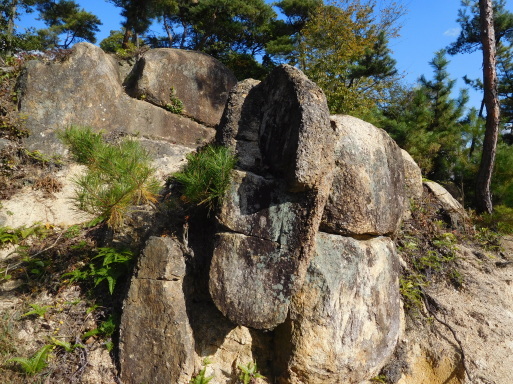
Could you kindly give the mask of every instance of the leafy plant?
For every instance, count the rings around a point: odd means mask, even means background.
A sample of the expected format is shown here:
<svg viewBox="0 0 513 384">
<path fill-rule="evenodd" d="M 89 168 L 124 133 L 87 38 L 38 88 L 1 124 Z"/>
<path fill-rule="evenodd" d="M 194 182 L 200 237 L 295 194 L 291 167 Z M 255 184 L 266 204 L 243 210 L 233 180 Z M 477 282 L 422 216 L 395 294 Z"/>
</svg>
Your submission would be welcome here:
<svg viewBox="0 0 513 384">
<path fill-rule="evenodd" d="M 244 384 L 250 384 L 254 379 L 259 378 L 265 378 L 258 372 L 257 368 L 257 364 L 252 362 L 250 362 L 246 365 L 238 365 L 238 367 L 241 372 L 239 376 L 239 378 L 242 382 Z"/>
<path fill-rule="evenodd" d="M 220 203 L 230 183 L 230 174 L 236 163 L 235 157 L 228 148 L 220 146 L 213 146 L 209 145 L 201 150 L 187 156 L 188 163 L 183 171 L 174 174 L 173 177 L 182 187 L 182 199 L 189 203 L 200 205 L 206 204 L 210 210 Z"/>
<path fill-rule="evenodd" d="M 422 287 L 428 284 L 425 279 L 422 275 L 413 274 L 411 275 L 407 275 L 400 278 L 400 292 L 404 300 L 405 306 L 407 310 L 418 311 L 422 310 L 423 306 Z"/>
<path fill-rule="evenodd" d="M 88 170 L 86 174 L 74 180 L 77 187 L 75 202 L 80 209 L 95 215 L 114 229 L 121 227 L 130 208 L 134 205 L 149 203 L 157 202 L 157 193 L 160 187 L 159 183 L 154 176 L 154 169 L 150 164 L 150 158 L 148 152 L 142 148 L 137 141 L 126 139 L 117 144 L 109 144 L 104 141 L 101 133 L 95 133 L 89 128 L 75 127 L 73 126 L 60 133 L 62 141 L 70 147 L 70 151 L 74 160 L 87 166 Z"/>
<path fill-rule="evenodd" d="M 370 379 L 371 382 L 374 383 L 387 384 L 388 382 L 387 377 L 384 375 L 379 375 Z"/>
<path fill-rule="evenodd" d="M 170 93 L 170 102 L 165 104 L 164 107 L 167 110 L 175 114 L 182 114 L 183 112 L 184 107 L 183 103 L 175 94 L 175 89 L 171 86 Z"/>
<path fill-rule="evenodd" d="M 16 231 L 9 227 L 0 227 L 0 244 L 17 244 L 20 240 Z"/>
<path fill-rule="evenodd" d="M 89 337 L 96 336 L 106 339 L 111 338 L 118 326 L 119 322 L 119 318 L 112 313 L 107 319 L 100 323 L 100 325 L 96 328 L 87 332 L 82 335 L 82 339 L 88 339 Z M 112 340 L 108 340 L 104 343 L 108 351 L 112 350 L 114 346 Z"/>
<path fill-rule="evenodd" d="M 46 345 L 39 349 L 31 358 L 15 357 L 7 361 L 10 362 L 14 362 L 19 364 L 23 372 L 28 375 L 34 375 L 46 368 L 47 364 L 47 359 L 49 352 L 53 349 L 53 345 Z"/>
<path fill-rule="evenodd" d="M 89 276 L 92 277 L 95 286 L 106 280 L 108 284 L 109 291 L 112 295 L 118 278 L 125 272 L 133 256 L 131 251 L 127 250 L 117 251 L 115 248 L 106 248 L 99 248 L 99 252 L 93 259 L 99 262 L 97 266 L 93 263 L 90 266 Z"/>
<path fill-rule="evenodd" d="M 50 340 L 54 346 L 60 347 L 69 353 L 73 352 L 76 348 L 85 348 L 82 344 L 78 343 L 74 344 L 52 337 L 51 336 Z"/>
<path fill-rule="evenodd" d="M 32 315 L 36 315 L 40 318 L 44 318 L 49 309 L 53 307 L 54 306 L 50 306 L 46 305 L 45 306 L 41 306 L 37 304 L 29 304 L 29 305 L 32 309 L 32 310 L 21 315 L 21 317 L 31 316 Z"/>
<path fill-rule="evenodd" d="M 205 377 L 206 373 L 207 365 L 211 363 L 208 359 L 204 359 L 203 363 L 204 367 L 199 373 L 190 380 L 189 384 L 208 384 L 213 378 L 213 376 L 211 376 Z"/>
<path fill-rule="evenodd" d="M 96 288 L 102 281 L 107 281 L 110 294 L 113 294 L 116 283 L 118 278 L 125 273 L 133 257 L 132 251 L 126 250 L 117 250 L 114 248 L 106 247 L 104 248 L 99 248 L 97 255 L 93 257 L 87 267 L 83 270 L 77 269 L 62 275 L 63 278 L 68 278 L 68 282 L 71 284 L 77 281 L 91 281 Z"/>
<path fill-rule="evenodd" d="M 45 238 L 50 231 L 44 226 L 38 223 L 28 227 L 23 226 L 18 228 L 12 228 L 4 226 L 0 227 L 0 245 L 5 244 L 17 244 L 23 240 L 31 236 L 36 236 L 39 238 Z"/>
</svg>

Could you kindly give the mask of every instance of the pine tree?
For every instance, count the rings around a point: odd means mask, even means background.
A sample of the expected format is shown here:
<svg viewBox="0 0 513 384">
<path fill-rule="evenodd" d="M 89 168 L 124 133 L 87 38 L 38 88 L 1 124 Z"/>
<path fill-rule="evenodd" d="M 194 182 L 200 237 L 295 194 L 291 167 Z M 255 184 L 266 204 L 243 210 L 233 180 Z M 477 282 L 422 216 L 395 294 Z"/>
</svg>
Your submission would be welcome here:
<svg viewBox="0 0 513 384">
<path fill-rule="evenodd" d="M 458 151 L 462 144 L 462 128 L 461 121 L 465 109 L 465 105 L 468 101 L 468 95 L 466 90 L 461 90 L 458 98 L 454 100 L 451 96 L 455 83 L 455 79 L 450 79 L 447 70 L 449 62 L 446 57 L 446 52 L 442 50 L 435 53 L 435 57 L 430 63 L 434 71 L 434 76 L 433 80 L 427 80 L 423 75 L 420 79 L 421 91 L 428 95 L 430 108 L 430 120 L 425 129 L 429 132 L 433 132 L 439 145 L 439 149 L 433 159 L 433 168 L 428 173 L 428 177 L 437 180 L 450 180 L 453 176 L 452 167 L 455 163 Z"/>
<path fill-rule="evenodd" d="M 395 62 L 391 57 L 387 39 L 396 35 L 397 29 L 395 25 L 396 19 L 390 15 L 399 16 L 403 10 L 392 3 L 380 11 L 376 11 L 376 2 L 363 2 L 358 0 L 342 1 L 331 0 L 324 6 L 315 8 L 315 12 L 306 23 L 301 32 L 301 38 L 297 47 L 297 63 L 307 76 L 318 84 L 325 91 L 331 113 L 348 113 L 358 116 L 362 116 L 374 107 L 376 103 L 384 102 L 387 97 L 387 91 L 392 82 L 397 81 Z"/>
</svg>

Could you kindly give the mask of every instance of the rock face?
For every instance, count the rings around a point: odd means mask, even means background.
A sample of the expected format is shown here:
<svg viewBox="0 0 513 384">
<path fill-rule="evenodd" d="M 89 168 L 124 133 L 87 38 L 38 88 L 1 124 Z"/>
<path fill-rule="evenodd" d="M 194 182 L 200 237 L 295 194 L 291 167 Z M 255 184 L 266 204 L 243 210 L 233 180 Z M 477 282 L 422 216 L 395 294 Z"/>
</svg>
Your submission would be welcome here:
<svg viewBox="0 0 513 384">
<path fill-rule="evenodd" d="M 151 50 L 145 53 L 135 66 L 127 82 L 128 92 L 137 98 L 142 98 L 158 106 L 163 106 L 170 102 L 170 96 L 175 97 L 183 102 L 184 114 L 208 126 L 214 126 L 219 124 L 230 90 L 237 82 L 235 76 L 222 64 L 210 56 L 203 53 L 174 49 L 163 48 Z"/>
<path fill-rule="evenodd" d="M 137 273 L 132 280 L 130 291 L 124 305 L 120 334 L 120 357 L 123 382 L 132 383 L 146 382 L 151 377 L 153 383 L 169 383 L 171 378 L 176 378 L 175 383 L 186 383 L 194 372 L 194 340 L 189 322 L 183 289 L 183 281 L 186 271 L 186 265 L 179 244 L 170 238 L 154 238 L 149 241 L 140 260 Z M 150 361 L 143 356 L 151 356 Z"/>
<path fill-rule="evenodd" d="M 400 296 L 398 290 L 398 260 L 392 240 L 381 236 L 364 242 L 347 237 L 323 233 L 319 233 L 317 237 L 315 257 L 311 261 L 305 282 L 300 292 L 294 296 L 290 311 L 292 352 L 286 377 L 282 382 L 293 383 L 358 383 L 363 380 L 376 375 L 392 354 L 400 333 L 401 317 Z"/>
<path fill-rule="evenodd" d="M 403 157 L 404 171 L 404 178 L 406 187 L 405 189 L 407 199 L 421 199 L 423 192 L 423 180 L 421 170 L 409 153 L 404 150 L 400 150 Z"/>
<path fill-rule="evenodd" d="M 398 228 L 403 213 L 405 197 L 404 182 L 404 168 L 401 150 L 393 140 L 382 130 L 354 117 L 338 115 L 332 117 L 332 124 L 336 127 L 337 141 L 335 152 L 336 168 L 332 187 L 322 220 L 321 229 L 327 232 L 348 235 L 382 235 L 394 233 Z"/>
<path fill-rule="evenodd" d="M 331 179 L 333 131 L 330 126 L 326 100 L 321 90 L 298 70 L 289 66 L 279 66 L 260 84 L 245 82 L 231 94 L 227 110 L 223 119 L 220 136 L 224 142 L 234 145 L 238 155 L 241 149 L 236 139 L 241 138 L 252 147 L 253 162 L 246 156 L 240 166 L 248 163 L 251 173 L 246 169 L 236 173 L 218 220 L 227 232 L 219 233 L 212 261 L 210 277 L 210 291 L 213 301 L 223 314 L 235 323 L 259 329 L 271 329 L 285 321 L 291 296 L 302 284 L 312 252 L 316 232 L 328 193 Z"/>
<path fill-rule="evenodd" d="M 453 228 L 459 228 L 465 225 L 469 220 L 468 216 L 465 210 L 461 204 L 443 187 L 437 183 L 430 181 L 426 181 L 424 184 L 431 195 L 435 198 L 441 210 L 449 218 L 450 224 Z"/>
<path fill-rule="evenodd" d="M 33 61 L 28 64 L 20 82 L 20 112 L 27 116 L 26 125 L 31 134 L 24 142 L 32 150 L 36 149 L 50 155 L 63 152 L 63 147 L 55 137 L 55 130 L 64 128 L 70 125 L 84 125 L 109 132 L 114 130 L 162 139 L 175 143 L 194 147 L 211 139 L 215 134 L 214 130 L 182 116 L 174 114 L 144 101 L 133 99 L 125 93 L 115 60 L 103 52 L 100 48 L 88 43 L 75 44 L 71 55 L 61 62 L 45 63 Z M 190 62 L 184 65 L 195 66 Z"/>
<path fill-rule="evenodd" d="M 238 374 L 238 365 L 246 365 L 250 362 L 258 361 L 260 372 L 267 374 L 271 371 L 271 335 L 256 332 L 245 327 L 236 326 L 225 318 L 215 307 L 212 302 L 204 299 L 204 293 L 197 290 L 197 283 L 192 279 L 202 274 L 197 270 L 185 262 L 186 258 L 178 241 L 167 237 L 152 237 L 147 243 L 138 265 L 137 271 L 132 279 L 128 296 L 125 300 L 120 328 L 120 364 L 122 381 L 128 384 L 151 383 L 185 384 L 204 367 L 204 359 L 208 357 L 211 363 L 207 368 L 207 376 L 213 376 L 212 384 L 226 384 L 233 383 Z"/>
</svg>

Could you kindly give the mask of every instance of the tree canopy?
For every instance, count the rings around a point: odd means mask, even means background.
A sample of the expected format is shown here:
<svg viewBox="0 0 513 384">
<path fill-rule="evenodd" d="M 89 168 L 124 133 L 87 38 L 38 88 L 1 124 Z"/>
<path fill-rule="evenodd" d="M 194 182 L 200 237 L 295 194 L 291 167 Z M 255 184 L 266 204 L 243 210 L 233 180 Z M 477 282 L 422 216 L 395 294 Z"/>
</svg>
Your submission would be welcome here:
<svg viewBox="0 0 513 384">
<path fill-rule="evenodd" d="M 0 0 L 0 12 L 2 16 L 0 23 L 0 36 L 6 53 L 10 54 L 17 50 L 42 50 L 50 48 L 67 48 L 79 41 L 88 41 L 92 43 L 96 42 L 95 33 L 99 31 L 99 26 L 101 22 L 97 16 L 84 10 L 73 0 Z M 40 19 L 46 24 L 47 28 L 37 30 L 32 28 L 22 32 L 16 30 L 14 22 L 25 12 L 37 12 Z"/>
</svg>

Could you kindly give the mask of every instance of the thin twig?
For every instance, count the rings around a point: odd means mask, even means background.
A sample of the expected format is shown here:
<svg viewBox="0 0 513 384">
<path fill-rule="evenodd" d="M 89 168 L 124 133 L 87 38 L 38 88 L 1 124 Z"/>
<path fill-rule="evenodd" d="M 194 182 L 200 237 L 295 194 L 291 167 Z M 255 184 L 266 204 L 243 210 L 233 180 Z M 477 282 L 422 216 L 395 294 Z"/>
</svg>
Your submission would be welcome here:
<svg viewBox="0 0 513 384">
<path fill-rule="evenodd" d="M 35 257 L 43 253 L 56 246 L 58 242 L 63 235 L 67 230 L 63 230 L 58 236 L 54 243 L 48 247 L 40 251 L 33 255 L 30 255 L 30 257 Z"/>
</svg>

